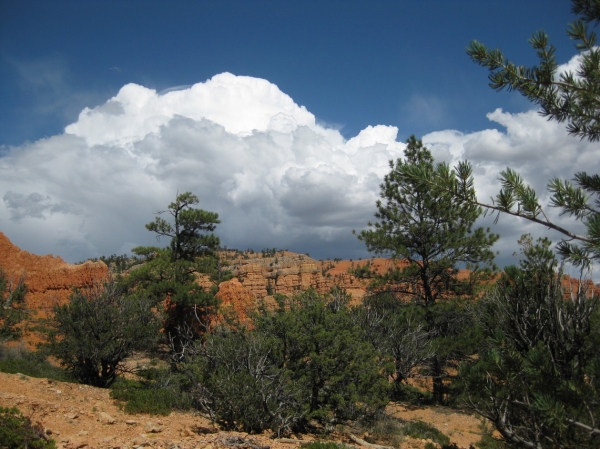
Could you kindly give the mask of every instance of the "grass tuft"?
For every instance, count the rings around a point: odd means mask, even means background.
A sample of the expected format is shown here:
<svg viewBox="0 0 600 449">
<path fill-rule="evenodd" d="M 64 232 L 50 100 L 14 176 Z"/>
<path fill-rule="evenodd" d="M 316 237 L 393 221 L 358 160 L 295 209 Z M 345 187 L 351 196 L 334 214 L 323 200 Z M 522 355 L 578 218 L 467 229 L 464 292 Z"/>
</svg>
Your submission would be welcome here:
<svg viewBox="0 0 600 449">
<path fill-rule="evenodd" d="M 52 379 L 57 381 L 74 382 L 74 380 L 70 374 L 48 362 L 44 355 L 38 352 L 29 351 L 22 346 L 10 347 L 0 345 L 0 372 L 15 374 L 19 373 L 31 377 Z"/>
<path fill-rule="evenodd" d="M 190 396 L 181 390 L 180 386 L 175 382 L 169 385 L 165 385 L 157 380 L 144 380 L 140 381 L 132 380 L 120 379 L 111 386 L 110 397 L 121 402 L 121 406 L 126 413 L 133 414 L 146 413 L 146 414 L 167 416 L 175 409 L 183 410 L 192 408 L 192 401 Z"/>
<path fill-rule="evenodd" d="M 408 421 L 403 427 L 404 434 L 412 438 L 419 439 L 429 439 L 441 446 L 445 446 L 450 445 L 450 438 L 436 428 L 422 421 Z"/>
<path fill-rule="evenodd" d="M 316 442 L 312 442 L 304 444 L 299 447 L 302 449 L 348 449 L 348 447 L 342 444 L 331 442 L 322 442 L 314 441 Z"/>
</svg>

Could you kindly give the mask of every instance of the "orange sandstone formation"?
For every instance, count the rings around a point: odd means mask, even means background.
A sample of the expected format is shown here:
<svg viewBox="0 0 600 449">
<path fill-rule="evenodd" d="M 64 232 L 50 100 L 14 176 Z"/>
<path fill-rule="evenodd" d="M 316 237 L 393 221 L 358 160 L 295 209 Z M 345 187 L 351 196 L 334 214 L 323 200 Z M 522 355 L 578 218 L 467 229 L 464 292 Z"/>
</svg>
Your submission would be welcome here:
<svg viewBox="0 0 600 449">
<path fill-rule="evenodd" d="M 52 255 L 40 256 L 24 251 L 13 245 L 5 235 L 0 232 L 0 267 L 6 274 L 9 280 L 16 282 L 22 275 L 28 288 L 28 292 L 25 298 L 27 308 L 36 314 L 32 318 L 44 317 L 56 303 L 64 303 L 68 298 L 73 288 L 79 288 L 91 286 L 95 282 L 105 279 L 108 274 L 108 269 L 103 262 L 93 262 L 89 261 L 79 265 L 69 264 L 59 257 L 53 257 Z"/>
<path fill-rule="evenodd" d="M 291 295 L 312 288 L 321 293 L 328 293 L 334 285 L 344 288 L 356 302 L 364 297 L 369 280 L 352 275 L 352 271 L 368 264 L 371 270 L 383 273 L 396 264 L 401 268 L 406 263 L 380 258 L 355 261 L 341 260 L 316 261 L 307 255 L 278 250 L 270 255 L 232 251 L 224 251 L 221 255 L 234 275 L 233 279 L 220 284 L 217 296 L 226 310 L 233 310 L 243 317 L 262 300 L 270 301 L 275 294 Z M 26 307 L 32 311 L 31 318 L 44 318 L 55 304 L 67 301 L 72 289 L 87 287 L 106 278 L 109 272 L 107 267 L 102 261 L 94 262 L 89 261 L 79 265 L 68 264 L 59 257 L 34 255 L 13 245 L 5 235 L 0 232 L 0 267 L 14 283 L 23 275 L 27 284 Z M 565 276 L 562 281 L 566 298 L 579 287 L 579 280 Z M 597 296 L 598 288 L 590 281 L 585 281 L 584 287 L 588 296 Z M 208 289 L 212 284 L 207 276 L 198 276 L 198 283 Z M 468 278 L 469 271 L 460 269 L 459 278 Z"/>
<path fill-rule="evenodd" d="M 251 258 L 241 257 L 230 262 L 230 268 L 242 287 L 256 299 L 260 299 L 277 294 L 291 295 L 312 288 L 321 293 L 328 293 L 333 286 L 339 286 L 346 289 L 354 298 L 359 299 L 364 295 L 367 282 L 349 274 L 347 268 L 340 270 L 335 268 L 344 262 L 323 261 L 319 262 L 305 255 L 282 251 L 271 257 L 255 257 Z M 357 266 L 366 264 L 367 261 L 356 262 Z"/>
<path fill-rule="evenodd" d="M 244 287 L 236 277 L 230 280 L 223 282 L 219 285 L 219 290 L 216 296 L 221 302 L 223 304 L 225 313 L 231 310 L 241 317 L 245 317 L 256 305 L 256 297 L 246 289 Z"/>
</svg>

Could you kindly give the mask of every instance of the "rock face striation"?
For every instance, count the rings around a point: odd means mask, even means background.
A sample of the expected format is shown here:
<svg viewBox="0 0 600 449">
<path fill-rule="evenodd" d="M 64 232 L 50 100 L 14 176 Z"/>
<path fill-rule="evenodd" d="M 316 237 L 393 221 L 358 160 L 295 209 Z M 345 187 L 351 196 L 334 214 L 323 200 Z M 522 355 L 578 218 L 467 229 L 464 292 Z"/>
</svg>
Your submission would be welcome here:
<svg viewBox="0 0 600 449">
<path fill-rule="evenodd" d="M 388 259 L 372 259 L 357 261 L 347 261 L 335 260 L 317 261 L 304 254 L 293 253 L 288 251 L 278 251 L 268 255 L 244 253 L 228 253 L 221 255 L 228 263 L 233 275 L 233 279 L 220 284 L 218 296 L 225 305 L 230 305 L 235 311 L 242 312 L 254 306 L 261 300 L 267 300 L 276 294 L 292 295 L 311 288 L 322 294 L 327 293 L 335 286 L 343 288 L 357 301 L 364 296 L 369 280 L 353 275 L 352 271 L 367 265 L 372 269 L 382 272 L 391 267 L 392 262 Z"/>
<path fill-rule="evenodd" d="M 73 288 L 82 288 L 91 286 L 95 282 L 103 281 L 108 275 L 108 267 L 102 262 L 93 262 L 89 261 L 79 265 L 69 264 L 59 257 L 55 257 L 51 255 L 39 256 L 20 249 L 12 243 L 4 234 L 0 232 L 0 267 L 7 275 L 9 282 L 17 282 L 22 276 L 28 288 L 28 292 L 25 297 L 26 306 L 33 314 L 32 318 L 44 318 L 56 303 L 61 304 L 67 301 Z"/>
</svg>

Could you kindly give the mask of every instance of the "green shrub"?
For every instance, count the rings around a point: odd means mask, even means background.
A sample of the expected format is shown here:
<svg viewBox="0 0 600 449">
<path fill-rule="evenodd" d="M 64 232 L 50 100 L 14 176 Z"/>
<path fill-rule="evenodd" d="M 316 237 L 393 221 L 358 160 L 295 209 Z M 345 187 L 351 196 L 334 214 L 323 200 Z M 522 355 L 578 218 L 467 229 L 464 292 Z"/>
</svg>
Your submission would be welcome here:
<svg viewBox="0 0 600 449">
<path fill-rule="evenodd" d="M 475 446 L 480 449 L 506 449 L 506 444 L 503 440 L 497 439 L 493 437 L 493 428 L 490 423 L 486 420 L 482 418 L 480 429 L 482 433 L 482 437 L 479 441 L 475 442 Z"/>
<path fill-rule="evenodd" d="M 360 328 L 354 322 L 341 292 L 324 297 L 310 290 L 292 298 L 276 295 L 277 307 L 273 309 L 264 307 L 255 314 L 252 330 L 223 327 L 208 335 L 204 344 L 195 345 L 196 354 L 182 367 L 194 388 L 193 393 L 202 409 L 226 429 L 236 429 L 248 432 L 258 432 L 269 428 L 280 434 L 295 430 L 303 430 L 311 419 L 326 424 L 335 421 L 354 420 L 372 416 L 383 410 L 388 401 L 390 365 L 369 344 L 362 341 Z"/>
<path fill-rule="evenodd" d="M 429 439 L 442 446 L 449 445 L 450 443 L 450 439 L 436 428 L 422 421 L 409 421 L 404 426 L 404 434 L 412 438 L 419 439 Z"/>
<path fill-rule="evenodd" d="M 98 387 L 109 387 L 123 370 L 125 360 L 136 351 L 141 351 L 152 347 L 159 337 L 160 322 L 150 299 L 131 291 L 112 278 L 87 289 L 74 290 L 68 303 L 54 307 L 54 316 L 50 321 L 48 333 L 48 343 L 43 346 L 45 351 L 59 360 L 61 365 L 67 369 L 80 382 Z"/>
<path fill-rule="evenodd" d="M 302 449 L 344 449 L 348 447 L 342 444 L 331 442 L 326 442 L 314 441 L 316 442 L 312 442 L 304 444 L 299 447 Z"/>
<path fill-rule="evenodd" d="M 370 435 L 366 439 L 367 441 L 372 443 L 383 444 L 387 446 L 397 447 L 401 447 L 401 444 L 404 439 L 404 435 L 402 423 L 398 420 L 387 415 L 383 415 L 382 417 L 371 423 L 368 428 Z"/>
<path fill-rule="evenodd" d="M 0 341 L 13 340 L 19 338 L 23 332 L 18 325 L 25 316 L 26 312 L 25 307 L 25 295 L 27 292 L 27 287 L 24 281 L 24 276 L 14 279 L 10 279 L 4 271 L 0 268 Z"/>
<path fill-rule="evenodd" d="M 291 383 L 285 370 L 278 367 L 279 360 L 275 358 L 274 342 L 255 332 L 236 331 L 226 328 L 219 328 L 208 337 L 205 345 L 198 345 L 199 356 L 183 366 L 194 387 L 192 391 L 201 409 L 225 429 L 238 429 L 247 432 L 259 432 L 270 427 L 280 433 L 290 431 L 302 417 L 302 390 L 298 385 Z"/>
<path fill-rule="evenodd" d="M 348 273 L 360 279 L 366 279 L 370 278 L 374 275 L 371 271 L 371 265 L 370 261 L 364 265 L 360 265 L 355 267 L 351 267 L 348 269 Z"/>
<path fill-rule="evenodd" d="M 480 449 L 506 449 L 506 444 L 504 441 L 493 438 L 490 434 L 484 434 L 479 441 L 475 443 L 475 446 Z"/>
<path fill-rule="evenodd" d="M 522 257 L 519 266 L 506 271 L 492 290 L 479 301 L 475 310 L 477 323 L 485 337 L 479 348 L 477 357 L 461 365 L 459 375 L 463 386 L 465 405 L 490 421 L 511 446 L 550 448 L 563 447 L 589 449 L 600 447 L 598 420 L 600 413 L 600 389 L 597 381 L 600 377 L 600 304 L 597 298 L 589 298 L 585 288 L 571 290 L 563 287 L 561 262 L 553 253 L 550 240 L 545 238 L 535 241 L 528 233 L 520 239 Z"/>
<path fill-rule="evenodd" d="M 415 405 L 429 405 L 433 404 L 433 395 L 431 391 L 426 390 L 422 390 L 416 387 L 403 383 L 394 383 L 393 399 L 400 402 L 406 402 Z"/>
<path fill-rule="evenodd" d="M 173 409 L 184 410 L 192 408 L 192 399 L 187 393 L 183 392 L 179 382 L 171 378 L 170 372 L 166 370 L 151 369 L 142 373 L 146 379 L 139 381 L 120 379 L 111 386 L 110 397 L 121 402 L 121 406 L 126 413 L 132 414 L 143 413 L 166 416 L 170 414 Z"/>
<path fill-rule="evenodd" d="M 74 380 L 70 374 L 48 362 L 42 353 L 29 351 L 23 347 L 12 347 L 0 346 L 0 372 L 12 374 L 20 373 L 31 377 L 42 378 L 47 378 L 59 381 L 67 381 L 72 382 Z"/>
<path fill-rule="evenodd" d="M 22 415 L 18 409 L 14 408 L 4 408 L 0 407 L 0 448 L 7 449 L 56 449 L 55 441 L 46 438 L 43 427 L 38 423 L 32 423 L 30 419 Z"/>
</svg>

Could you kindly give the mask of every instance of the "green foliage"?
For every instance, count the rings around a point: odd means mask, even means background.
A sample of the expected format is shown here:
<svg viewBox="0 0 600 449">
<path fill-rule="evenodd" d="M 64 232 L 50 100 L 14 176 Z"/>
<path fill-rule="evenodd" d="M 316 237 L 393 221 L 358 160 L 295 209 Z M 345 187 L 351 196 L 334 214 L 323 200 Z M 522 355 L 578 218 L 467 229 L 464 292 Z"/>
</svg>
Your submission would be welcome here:
<svg viewBox="0 0 600 449">
<path fill-rule="evenodd" d="M 275 293 L 271 280 L 269 279 L 267 283 L 266 289 L 267 291 L 267 295 L 271 296 Z"/>
<path fill-rule="evenodd" d="M 192 392 L 200 408 L 226 429 L 239 429 L 248 432 L 258 432 L 267 428 L 271 428 L 279 433 L 285 433 L 295 426 L 302 417 L 302 412 L 297 405 L 302 392 L 286 377 L 286 373 L 280 367 L 270 341 L 257 332 L 220 328 L 207 336 L 204 346 L 197 344 L 199 356 L 182 365 L 183 369 L 190 378 L 190 384 L 194 386 Z"/>
<path fill-rule="evenodd" d="M 195 388 L 194 394 L 201 407 L 226 428 L 237 428 L 247 431 L 259 431 L 270 428 L 279 433 L 286 433 L 293 429 L 301 429 L 312 419 L 325 423 L 368 416 L 380 411 L 387 403 L 389 369 L 384 358 L 378 355 L 370 344 L 361 342 L 361 331 L 354 323 L 342 292 L 336 291 L 328 300 L 311 290 L 293 298 L 276 295 L 278 304 L 274 311 L 263 307 L 253 318 L 252 330 L 241 328 L 221 328 L 207 336 L 205 345 L 196 344 L 197 356 L 184 366 Z"/>
<path fill-rule="evenodd" d="M 415 136 L 408 138 L 404 160 L 390 161 L 391 170 L 381 186 L 381 199 L 377 203 L 376 223 L 368 223 L 371 228 L 360 233 L 358 238 L 365 242 L 369 251 L 389 255 L 395 260 L 406 261 L 409 266 L 391 269 L 382 276 L 378 276 L 373 285 L 375 291 L 387 290 L 401 299 L 410 299 L 424 310 L 424 331 L 430 335 L 442 336 L 449 323 L 444 323 L 439 319 L 446 316 L 454 320 L 457 315 L 441 314 L 434 312 L 440 300 L 461 296 L 473 296 L 479 279 L 488 273 L 484 268 L 492 266 L 494 255 L 490 248 L 499 237 L 486 229 L 472 227 L 482 211 L 479 207 L 467 202 L 458 201 L 444 189 L 435 186 L 455 186 L 455 173 L 445 164 L 436 164 L 429 150 Z M 434 382 L 434 397 L 437 402 L 444 402 L 443 388 L 444 364 L 449 358 L 444 359 L 439 351 L 434 351 L 428 363 Z M 471 278 L 466 281 L 458 281 L 457 267 L 461 262 L 473 270 Z M 466 195 L 474 195 L 473 178 L 469 177 L 464 180 L 463 190 Z"/>
<path fill-rule="evenodd" d="M 42 346 L 49 354 L 57 358 L 61 364 L 77 379 L 83 383 L 101 387 L 110 386 L 124 368 L 123 361 L 135 351 L 147 349 L 153 346 L 159 335 L 160 324 L 149 300 L 145 297 L 128 291 L 112 279 L 87 289 L 75 290 L 71 295 L 69 303 L 54 308 L 54 316 L 51 320 L 48 332 L 48 343 Z"/>
<path fill-rule="evenodd" d="M 342 444 L 331 442 L 324 442 L 316 441 L 314 442 L 306 443 L 301 445 L 300 448 L 305 449 L 344 449 L 348 447 Z"/>
<path fill-rule="evenodd" d="M 185 410 L 192 408 L 191 397 L 183 391 L 180 380 L 167 370 L 151 370 L 140 373 L 144 377 L 143 381 L 120 379 L 111 386 L 110 397 L 122 402 L 122 406 L 125 412 L 131 414 L 146 414 L 168 416 L 174 409 Z"/>
<path fill-rule="evenodd" d="M 572 11 L 583 16 L 571 23 L 567 31 L 568 36 L 577 42 L 575 47 L 580 51 L 578 66 L 574 72 L 558 73 L 558 65 L 554 56 L 555 48 L 548 43 L 548 37 L 542 30 L 535 33 L 529 41 L 540 61 L 539 65 L 532 67 L 519 66 L 509 61 L 499 49 L 490 50 L 477 40 L 470 43 L 467 52 L 476 63 L 489 69 L 490 86 L 495 89 L 515 90 L 540 107 L 540 113 L 549 119 L 567 123 L 567 131 L 574 136 L 594 142 L 600 140 L 600 47 L 596 47 L 596 34 L 588 30 L 586 23 L 600 23 L 600 8 L 597 0 L 572 0 Z M 412 170 L 410 175 L 417 181 L 426 182 L 433 188 L 442 190 L 454 197 L 457 201 L 485 208 L 489 213 L 503 213 L 524 218 L 559 232 L 566 236 L 558 245 L 559 254 L 577 266 L 588 267 L 591 262 L 600 258 L 600 176 L 582 171 L 575 174 L 572 181 L 554 178 L 549 181 L 547 189 L 550 195 L 549 206 L 561 209 L 561 215 L 566 214 L 582 222 L 585 227 L 585 234 L 580 234 L 557 224 L 548 217 L 537 194 L 514 169 L 508 168 L 500 173 L 501 190 L 490 203 L 479 202 L 472 188 L 472 166 L 466 161 L 457 164 L 452 181 L 430 178 L 423 172 Z"/>
<path fill-rule="evenodd" d="M 478 359 L 462 365 L 460 370 L 467 405 L 492 422 L 507 442 L 517 445 L 545 448 L 564 447 L 593 448 L 600 444 L 600 430 L 597 426 L 597 418 L 600 414 L 600 391 L 597 383 L 600 373 L 600 304 L 597 299 L 589 299 L 583 289 L 568 291 L 561 287 L 562 272 L 555 272 L 557 262 L 549 248 L 550 240 L 540 238 L 535 244 L 528 235 L 521 239 L 523 259 L 517 271 L 513 269 L 499 281 L 497 289 L 491 292 L 481 301 L 477 318 L 486 338 L 480 350 Z"/>
<path fill-rule="evenodd" d="M 585 292 L 578 291 L 565 295 L 560 286 L 561 271 L 555 272 L 556 263 L 546 240 L 535 245 L 527 238 L 524 243 L 525 265 L 509 268 L 497 289 L 482 300 L 479 318 L 486 338 L 478 359 L 461 367 L 461 375 L 465 381 L 467 401 L 473 409 L 490 419 L 509 444 L 525 447 L 597 447 L 600 436 L 597 381 L 600 370 L 597 347 L 599 343 L 598 301 L 586 299 Z M 581 51 L 576 71 L 559 74 L 553 48 L 544 32 L 535 33 L 530 42 L 540 61 L 539 65 L 529 68 L 513 64 L 498 50 L 489 50 L 479 42 L 472 42 L 467 51 L 474 61 L 489 69 L 492 88 L 516 90 L 541 108 L 540 113 L 552 120 L 566 122 L 569 134 L 594 142 L 600 140 L 600 50 L 596 45 L 596 34 L 587 29 L 586 23 L 600 23 L 600 3 L 596 0 L 572 0 L 573 12 L 583 16 L 570 25 L 567 32 Z M 416 182 L 423 182 L 433 189 L 440 189 L 460 203 L 483 207 L 489 212 L 517 216 L 562 233 L 565 237 L 558 245 L 558 254 L 583 270 L 600 257 L 600 175 L 577 172 L 571 182 L 556 178 L 548 183 L 549 205 L 583 223 L 586 232 L 580 234 L 553 222 L 546 213 L 538 195 L 515 170 L 508 168 L 500 174 L 501 190 L 490 204 L 479 202 L 472 187 L 472 166 L 467 162 L 460 162 L 450 179 L 435 179 L 422 170 L 412 169 L 408 174 Z"/>
<path fill-rule="evenodd" d="M 17 338 L 21 335 L 21 330 L 16 326 L 21 322 L 25 315 L 25 295 L 27 291 L 27 287 L 24 281 L 24 276 L 16 280 L 9 279 L 4 271 L 0 269 L 0 343 Z"/>
<path fill-rule="evenodd" d="M 161 304 L 168 299 L 165 310 L 164 333 L 171 347 L 174 360 L 178 362 L 184 358 L 191 343 L 205 333 L 218 302 L 216 297 L 217 287 L 207 290 L 197 283 L 197 274 L 208 274 L 215 283 L 229 279 L 232 275 L 226 269 L 226 264 L 220 261 L 215 251 L 219 248 L 219 239 L 212 233 L 219 222 L 217 214 L 192 207 L 200 202 L 190 191 L 177 196 L 176 200 L 169 205 L 167 211 L 158 212 L 158 215 L 168 211 L 172 218 L 172 224 L 161 217 L 156 217 L 155 221 L 146 225 L 147 229 L 157 234 L 157 238 L 168 236 L 171 240 L 168 248 L 146 247 L 133 248 L 134 253 L 145 258 L 145 263 L 130 274 L 126 283 L 153 300 L 156 305 Z"/>
<path fill-rule="evenodd" d="M 146 225 L 147 230 L 157 233 L 157 239 L 162 236 L 169 237 L 171 253 L 173 260 L 186 259 L 191 261 L 201 255 L 212 253 L 219 245 L 219 239 L 212 233 L 219 222 L 218 214 L 191 207 L 199 203 L 199 198 L 190 192 L 177 195 L 175 202 L 170 203 L 167 211 L 158 212 L 160 214 L 167 212 L 173 217 L 173 224 L 160 217 L 156 217 L 154 221 Z"/>
<path fill-rule="evenodd" d="M 38 423 L 32 423 L 28 417 L 23 416 L 21 412 L 15 408 L 6 408 L 0 407 L 0 447 L 8 449 L 55 449 L 56 445 L 54 441 L 46 437 L 43 427 Z"/>
<path fill-rule="evenodd" d="M 393 399 L 396 401 L 416 405 L 432 405 L 434 401 L 432 392 L 428 390 L 423 390 L 405 383 L 395 384 Z"/>
<path fill-rule="evenodd" d="M 457 264 L 464 263 L 475 270 L 481 264 L 491 264 L 494 255 L 490 248 L 499 237 L 482 228 L 471 229 L 481 212 L 480 208 L 469 204 L 460 204 L 443 190 L 433 188 L 429 183 L 417 180 L 410 174 L 416 169 L 428 179 L 437 180 L 444 184 L 453 180 L 454 174 L 446 164 L 435 164 L 429 150 L 412 135 L 408 140 L 404 160 L 390 161 L 391 172 L 384 177 L 381 194 L 382 199 L 377 202 L 376 223 L 369 223 L 372 229 L 361 231 L 358 238 L 365 242 L 369 251 L 390 256 L 396 260 L 407 260 L 410 266 L 398 272 L 390 273 L 392 280 L 400 292 L 426 304 L 431 304 L 458 282 L 455 277 Z M 474 192 L 471 178 L 469 191 Z"/>
<path fill-rule="evenodd" d="M 160 308 L 164 305 L 164 319 L 163 323 L 164 335 L 171 348 L 173 357 L 177 361 L 183 358 L 188 346 L 206 332 L 218 302 L 215 296 L 219 288 L 204 289 L 197 281 L 197 274 L 209 272 L 216 273 L 217 258 L 209 256 L 203 257 L 192 261 L 183 259 L 173 260 L 170 249 L 164 249 L 154 248 L 145 264 L 131 273 L 126 280 L 127 284 L 137 292 L 147 296 L 156 307 Z M 133 250 L 140 254 L 140 247 Z"/>
<path fill-rule="evenodd" d="M 420 420 L 414 421 L 403 421 L 383 414 L 362 429 L 369 431 L 369 435 L 365 438 L 368 442 L 383 445 L 401 448 L 406 446 L 401 443 L 408 437 L 415 439 L 422 440 L 428 439 L 432 441 L 425 444 L 425 447 L 457 449 L 457 446 L 450 442 L 450 439 L 436 428 Z"/>
<path fill-rule="evenodd" d="M 578 19 L 569 25 L 567 33 L 571 39 L 577 41 L 576 47 L 581 53 L 581 61 L 575 73 L 570 71 L 558 74 L 558 65 L 555 58 L 555 47 L 549 44 L 548 37 L 544 31 L 535 32 L 529 41 L 536 53 L 540 62 L 537 66 L 532 67 L 518 66 L 508 60 L 499 49 L 490 50 L 478 41 L 472 41 L 466 51 L 476 63 L 490 70 L 490 86 L 498 91 L 503 89 L 516 90 L 532 102 L 540 106 L 542 115 L 560 122 L 567 122 L 567 129 L 570 134 L 593 141 L 600 140 L 600 124 L 597 118 L 600 111 L 600 50 L 596 45 L 596 33 L 588 30 L 585 22 L 597 22 L 600 18 L 600 9 L 596 0 L 573 0 L 573 13 L 584 15 L 582 19 Z"/>
<path fill-rule="evenodd" d="M 275 247 L 271 248 L 265 248 L 261 250 L 261 253 L 263 258 L 270 257 L 275 257 L 278 251 L 279 250 Z"/>
<path fill-rule="evenodd" d="M 548 241 L 542 241 L 535 245 L 529 241 L 525 254 L 526 265 L 508 270 L 498 289 L 481 302 L 480 319 L 487 338 L 477 361 L 462 366 L 461 373 L 465 383 L 467 401 L 473 409 L 492 420 L 507 442 L 525 447 L 597 447 L 600 433 L 597 422 L 599 401 L 596 380 L 600 371 L 597 353 L 598 342 L 598 306 L 596 300 L 586 300 L 584 292 L 571 292 L 569 300 L 564 296 Z M 595 33 L 588 31 L 584 22 L 599 22 L 600 10 L 597 0 L 573 0 L 573 11 L 583 17 L 571 24 L 567 32 L 581 50 L 579 65 L 575 73 L 558 74 L 553 50 L 544 32 L 536 33 L 530 41 L 540 60 L 540 65 L 530 68 L 517 66 L 506 59 L 500 50 L 489 50 L 477 42 L 472 42 L 467 52 L 476 62 L 490 70 L 491 86 L 496 89 L 516 90 L 541 107 L 541 113 L 550 119 L 567 123 L 567 130 L 573 135 L 592 141 L 599 140 L 600 51 L 595 45 Z M 434 189 L 441 189 L 459 202 L 484 207 L 488 211 L 518 216 L 562 233 L 566 237 L 558 246 L 558 253 L 576 266 L 584 268 L 600 257 L 600 176 L 577 172 L 572 182 L 555 178 L 549 181 L 550 205 L 585 225 L 585 234 L 579 234 L 556 224 L 548 217 L 537 194 L 516 171 L 509 168 L 500 174 L 501 189 L 491 204 L 479 203 L 472 188 L 472 166 L 462 161 L 456 168 L 452 180 L 434 179 L 421 170 L 411 170 L 410 175 L 416 182 L 425 182 Z"/>
<path fill-rule="evenodd" d="M 491 436 L 485 433 L 479 441 L 475 443 L 475 446 L 480 449 L 506 449 L 506 445 L 504 441 L 496 439 Z"/>
<path fill-rule="evenodd" d="M 12 347 L 0 346 L 0 371 L 6 373 L 15 374 L 20 373 L 31 377 L 52 379 L 59 381 L 71 382 L 75 380 L 65 371 L 51 364 L 41 352 L 35 352 L 29 351 L 22 347 Z"/>
<path fill-rule="evenodd" d="M 403 425 L 401 421 L 383 413 L 382 415 L 377 417 L 373 422 L 367 421 L 364 430 L 370 434 L 365 438 L 367 442 L 401 448 L 401 444 L 405 437 L 403 429 Z"/>
<path fill-rule="evenodd" d="M 412 438 L 419 439 L 429 439 L 442 446 L 450 444 L 450 439 L 436 428 L 422 421 L 408 421 L 403 427 L 404 434 Z"/>
<path fill-rule="evenodd" d="M 568 237 L 560 242 L 557 247 L 559 254 L 570 261 L 574 266 L 588 267 L 592 261 L 600 258 L 600 216 L 596 210 L 600 204 L 600 177 L 582 172 L 575 173 L 573 183 L 555 177 L 549 181 L 548 188 L 550 195 L 550 206 L 562 209 L 561 215 L 568 214 L 584 224 L 586 229 L 586 234 L 582 235 L 573 232 L 566 228 L 553 223 L 547 216 L 535 190 L 526 184 L 524 179 L 513 169 L 508 168 L 500 173 L 500 179 L 502 186 L 500 191 L 490 204 L 481 203 L 473 196 L 464 196 L 460 193 L 455 193 L 456 197 L 462 201 L 474 203 L 486 208 L 486 213 L 497 212 L 496 222 L 502 213 L 525 218 L 530 221 L 540 224 L 559 232 Z M 457 182 L 461 184 L 460 177 L 471 173 L 472 167 L 466 162 L 460 162 L 457 171 Z"/>
<path fill-rule="evenodd" d="M 307 396 L 305 406 L 307 419 L 318 419 L 325 421 L 330 414 L 339 419 L 356 419 L 364 415 L 378 411 L 387 403 L 387 366 L 378 359 L 378 355 L 370 344 L 361 342 L 361 330 L 355 323 L 346 305 L 348 300 L 342 293 L 334 291 L 333 300 L 329 302 L 312 289 L 293 298 L 278 298 L 278 306 L 274 311 L 263 309 L 255 320 L 257 331 L 280 342 L 280 355 L 285 362 L 285 368 L 295 383 L 299 384 Z"/>
<path fill-rule="evenodd" d="M 500 438 L 495 438 L 493 435 L 493 426 L 490 425 L 486 419 L 482 419 L 480 427 L 482 434 L 481 439 L 474 444 L 476 448 L 483 449 L 506 449 L 508 446 L 504 440 Z"/>
<path fill-rule="evenodd" d="M 142 262 L 137 258 L 129 256 L 126 254 L 119 255 L 113 254 L 109 256 L 101 256 L 98 258 L 93 258 L 89 260 L 94 261 L 101 261 L 105 263 L 109 269 L 110 272 L 119 276 L 132 267 Z M 77 262 L 77 264 L 81 264 L 87 261 L 80 261 L 82 262 Z"/>
<path fill-rule="evenodd" d="M 102 256 L 98 259 L 103 261 L 108 267 L 111 272 L 117 274 L 121 274 L 132 267 L 140 263 L 138 259 L 130 257 L 127 254 L 119 255 L 114 254 L 108 257 Z"/>
<path fill-rule="evenodd" d="M 379 353 L 394 361 L 395 371 L 394 375 L 393 394 L 394 399 L 416 399 L 408 386 L 404 382 L 413 376 L 415 368 L 426 365 L 433 354 L 432 333 L 426 330 L 424 309 L 411 303 L 401 302 L 393 293 L 387 292 L 375 293 L 365 296 L 363 303 L 353 309 L 354 314 L 364 333 L 364 339 L 372 344 Z"/>
<path fill-rule="evenodd" d="M 352 266 L 348 269 L 348 273 L 360 279 L 362 279 L 371 278 L 373 274 L 371 270 L 371 265 L 372 267 L 370 260 L 366 263 L 367 264 L 355 266 L 357 267 Z"/>
</svg>

